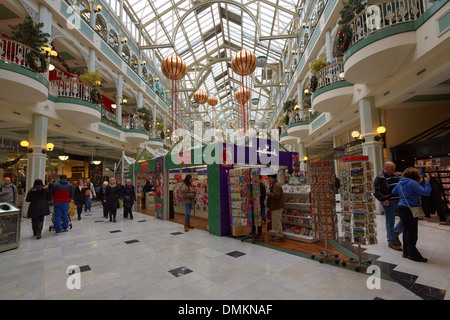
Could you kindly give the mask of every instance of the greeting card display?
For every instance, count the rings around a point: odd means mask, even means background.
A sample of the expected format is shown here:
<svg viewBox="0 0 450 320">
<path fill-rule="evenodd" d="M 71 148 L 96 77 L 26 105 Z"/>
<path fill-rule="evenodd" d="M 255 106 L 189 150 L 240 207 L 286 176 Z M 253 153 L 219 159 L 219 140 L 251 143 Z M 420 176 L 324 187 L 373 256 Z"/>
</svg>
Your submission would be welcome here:
<svg viewBox="0 0 450 320">
<path fill-rule="evenodd" d="M 345 241 L 365 245 L 377 244 L 376 221 L 374 210 L 375 206 L 373 194 L 374 190 L 372 181 L 373 177 L 373 168 L 372 163 L 368 161 L 368 157 L 364 156 L 356 157 L 348 157 L 343 159 L 343 164 L 341 168 L 341 182 L 343 186 L 342 201 L 342 230 Z"/>
<path fill-rule="evenodd" d="M 261 224 L 259 176 L 259 169 L 231 169 L 229 172 L 228 187 L 230 203 L 230 224 L 237 226 L 260 226 Z"/>
<path fill-rule="evenodd" d="M 334 164 L 330 161 L 311 162 L 310 170 L 311 194 L 311 199 L 312 207 L 311 211 L 312 223 L 312 232 L 315 238 L 325 240 L 335 240 L 337 237 L 337 222 L 335 204 L 335 183 Z"/>
</svg>

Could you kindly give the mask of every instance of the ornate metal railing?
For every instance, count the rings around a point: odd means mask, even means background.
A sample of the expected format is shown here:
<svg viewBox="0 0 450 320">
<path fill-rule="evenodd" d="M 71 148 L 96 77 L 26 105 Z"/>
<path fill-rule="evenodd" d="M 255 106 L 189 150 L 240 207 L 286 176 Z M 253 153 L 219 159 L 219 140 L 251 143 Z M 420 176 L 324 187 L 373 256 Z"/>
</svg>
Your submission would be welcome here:
<svg viewBox="0 0 450 320">
<path fill-rule="evenodd" d="M 368 35 L 378 30 L 405 22 L 417 20 L 427 9 L 427 0 L 400 0 L 396 1 L 384 0 L 368 7 L 349 22 L 353 33 L 351 45 L 352 45 L 364 38 Z"/>
<path fill-rule="evenodd" d="M 41 60 L 40 58 L 33 49 L 25 45 L 10 39 L 0 38 L 0 61 L 13 64 L 27 68 L 35 71 L 41 69 Z M 38 72 L 45 76 L 46 72 Z"/>
<path fill-rule="evenodd" d="M 323 68 L 316 73 L 314 74 L 317 78 L 317 86 L 316 90 L 318 89 L 337 82 L 345 80 L 344 79 L 344 66 L 342 61 L 332 64 L 329 65 L 324 68 Z"/>
<path fill-rule="evenodd" d="M 91 96 L 91 92 L 93 88 L 81 83 L 76 80 L 75 81 L 69 80 L 51 80 L 50 83 L 50 92 L 49 92 L 52 96 L 59 97 L 65 97 L 74 98 L 93 103 Z"/>
<path fill-rule="evenodd" d="M 295 123 L 304 122 L 308 122 L 310 119 L 311 113 L 309 109 L 304 109 L 302 110 L 296 110 L 289 112 L 289 121 L 288 125 Z"/>
</svg>

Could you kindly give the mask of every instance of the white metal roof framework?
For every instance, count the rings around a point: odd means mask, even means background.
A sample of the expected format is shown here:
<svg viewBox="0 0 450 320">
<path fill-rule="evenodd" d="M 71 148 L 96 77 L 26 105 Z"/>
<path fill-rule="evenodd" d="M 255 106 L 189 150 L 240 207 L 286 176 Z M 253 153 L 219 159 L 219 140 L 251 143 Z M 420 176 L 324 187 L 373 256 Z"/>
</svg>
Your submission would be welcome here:
<svg viewBox="0 0 450 320">
<path fill-rule="evenodd" d="M 149 50 L 158 67 L 161 60 L 170 55 L 180 56 L 187 63 L 188 73 L 178 86 L 181 99 L 189 109 L 195 91 L 201 89 L 218 98 L 219 102 L 215 109 L 215 117 L 216 127 L 227 128 L 236 120 L 240 109 L 235 98 L 235 92 L 241 85 L 241 78 L 231 70 L 231 60 L 237 51 L 244 49 L 254 52 L 256 56 L 264 56 L 268 59 L 266 69 L 258 68 L 254 73 L 256 77 L 249 77 L 247 86 L 253 89 L 251 98 L 258 98 L 260 103 L 251 106 L 251 119 L 262 126 L 271 107 L 272 100 L 275 94 L 276 86 L 271 85 L 254 88 L 252 84 L 278 83 L 279 64 L 288 46 L 288 39 L 294 38 L 298 28 L 298 23 L 301 7 L 306 0 L 268 0 L 238 1 L 224 0 L 220 1 L 208 0 L 123 0 L 124 9 L 133 21 L 125 21 L 133 24 L 140 31 L 137 40 L 143 50 Z M 206 104 L 199 107 L 197 117 L 204 121 L 211 121 L 210 107 Z M 192 110 L 183 110 L 180 115 L 192 119 Z"/>
</svg>

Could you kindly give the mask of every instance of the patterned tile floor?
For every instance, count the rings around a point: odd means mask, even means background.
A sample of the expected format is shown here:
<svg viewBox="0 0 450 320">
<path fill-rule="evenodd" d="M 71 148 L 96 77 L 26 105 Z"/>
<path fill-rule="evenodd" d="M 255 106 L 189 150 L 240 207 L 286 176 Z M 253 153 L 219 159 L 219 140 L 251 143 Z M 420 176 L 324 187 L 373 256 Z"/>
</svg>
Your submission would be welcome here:
<svg viewBox="0 0 450 320">
<path fill-rule="evenodd" d="M 366 248 L 365 254 L 369 254 L 381 268 L 383 275 L 380 280 L 380 289 L 368 289 L 367 284 L 370 274 L 310 259 L 249 242 L 243 242 L 230 237 L 218 237 L 196 228 L 184 234 L 182 225 L 169 221 L 162 221 L 141 213 L 134 213 L 134 220 L 124 219 L 120 211 L 116 224 L 103 219 L 100 206 L 93 206 L 91 215 L 83 216 L 81 220 L 72 219 L 73 229 L 58 236 L 49 231 L 50 218 L 46 218 L 43 236 L 39 241 L 32 237 L 31 222 L 23 218 L 20 248 L 0 253 L 0 299 L 162 299 L 166 300 L 181 299 L 223 300 L 294 299 L 402 299 L 410 300 L 433 299 L 449 299 L 450 265 L 450 227 L 426 221 L 420 221 L 418 248 L 430 262 L 418 263 L 402 258 L 401 253 L 389 249 L 382 240 L 385 236 L 382 216 L 378 217 L 378 236 L 380 244 Z M 74 266 L 79 267 L 80 289 L 69 289 L 68 285 Z"/>
</svg>

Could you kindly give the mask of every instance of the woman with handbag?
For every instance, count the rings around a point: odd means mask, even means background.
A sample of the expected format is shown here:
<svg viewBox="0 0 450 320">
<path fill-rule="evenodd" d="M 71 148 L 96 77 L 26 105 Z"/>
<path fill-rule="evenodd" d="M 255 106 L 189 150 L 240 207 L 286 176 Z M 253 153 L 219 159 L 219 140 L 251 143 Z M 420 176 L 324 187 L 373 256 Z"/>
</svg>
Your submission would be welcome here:
<svg viewBox="0 0 450 320">
<path fill-rule="evenodd" d="M 420 197 L 429 195 L 431 191 L 430 180 L 429 176 L 424 178 L 425 182 L 424 186 L 420 186 L 420 174 L 418 170 L 412 167 L 405 170 L 399 182 L 393 190 L 393 194 L 399 195 L 398 213 L 404 225 L 403 236 L 403 257 L 414 261 L 423 262 L 427 262 L 428 260 L 422 256 L 416 247 L 416 245 L 418 238 L 418 218 L 424 215 L 420 202 Z"/>
<path fill-rule="evenodd" d="M 192 185 L 192 177 L 189 173 L 185 178 L 180 193 L 182 196 L 183 202 L 185 205 L 186 212 L 185 214 L 184 227 L 184 231 L 188 233 L 189 229 L 193 229 L 193 228 L 190 224 L 190 214 L 193 206 L 195 206 L 195 202 L 196 192 L 193 188 Z"/>
<path fill-rule="evenodd" d="M 74 190 L 74 202 L 77 208 L 78 221 L 79 220 L 81 220 L 81 214 L 83 209 L 83 205 L 85 205 L 86 201 L 86 190 L 88 190 L 88 189 L 84 183 L 84 179 L 80 179 L 78 183 L 78 185 Z"/>
</svg>

